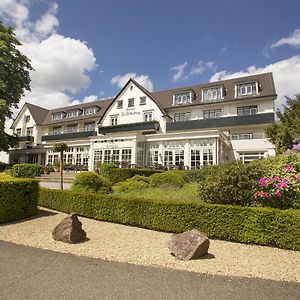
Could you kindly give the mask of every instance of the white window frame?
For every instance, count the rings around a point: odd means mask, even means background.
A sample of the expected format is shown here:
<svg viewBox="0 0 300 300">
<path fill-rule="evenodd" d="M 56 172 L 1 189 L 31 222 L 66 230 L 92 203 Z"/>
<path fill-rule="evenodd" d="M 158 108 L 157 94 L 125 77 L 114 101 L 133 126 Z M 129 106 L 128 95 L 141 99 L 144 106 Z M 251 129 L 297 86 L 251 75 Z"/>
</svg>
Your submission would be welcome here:
<svg viewBox="0 0 300 300">
<path fill-rule="evenodd" d="M 61 120 L 63 115 L 63 113 L 61 112 L 56 112 L 58 113 L 53 113 L 52 116 L 52 120 Z"/>
<path fill-rule="evenodd" d="M 67 118 L 74 118 L 78 117 L 78 110 L 71 110 L 73 111 L 68 111 L 67 114 Z"/>
<path fill-rule="evenodd" d="M 91 115 L 96 113 L 96 107 L 90 106 L 92 107 L 87 107 L 83 108 L 83 115 Z"/>
<path fill-rule="evenodd" d="M 140 104 L 139 102 L 140 106 L 145 105 L 146 105 L 146 97 L 144 96 L 142 97 L 140 97 Z"/>
<path fill-rule="evenodd" d="M 154 117 L 154 111 L 152 110 L 150 111 L 144 111 L 143 114 L 143 122 L 149 122 L 153 121 Z"/>
<path fill-rule="evenodd" d="M 118 123 L 119 116 L 117 115 L 113 115 L 111 116 L 110 117 L 110 124 L 111 126 L 118 125 L 119 121 Z"/>
<path fill-rule="evenodd" d="M 187 104 L 192 103 L 192 92 L 190 91 L 185 91 L 183 92 L 174 93 L 173 96 L 173 106 L 178 106 Z"/>
<path fill-rule="evenodd" d="M 117 109 L 122 109 L 123 107 L 123 100 L 118 100 L 117 103 Z"/>
<path fill-rule="evenodd" d="M 262 159 L 266 157 L 266 152 L 262 151 L 254 152 L 247 151 L 243 152 L 238 152 L 238 156 L 239 160 L 243 162 L 243 163 L 247 163 L 252 161 L 256 159 Z"/>
<path fill-rule="evenodd" d="M 217 87 L 215 87 L 203 89 L 202 92 L 202 102 L 211 102 L 221 100 L 223 99 L 223 87 L 221 86 Z M 216 92 L 216 97 L 212 94 L 215 92 Z M 219 94 L 219 98 L 218 96 Z"/>
<path fill-rule="evenodd" d="M 241 106 L 237 107 L 237 116 L 245 116 L 254 115 L 258 114 L 258 107 L 257 105 L 253 105 L 251 106 Z M 246 114 L 245 111 L 247 109 L 249 109 L 249 114 Z M 241 111 L 242 111 L 242 114 L 238 112 Z"/>
<path fill-rule="evenodd" d="M 31 127 L 27 127 L 26 130 L 26 136 L 33 136 L 33 129 L 35 128 Z"/>
<path fill-rule="evenodd" d="M 128 101 L 128 107 L 134 107 L 134 98 L 129 98 Z"/>
<path fill-rule="evenodd" d="M 52 134 L 62 134 L 62 126 L 54 126 L 52 129 Z"/>
<path fill-rule="evenodd" d="M 87 122 L 89 123 L 85 123 L 84 126 L 84 131 L 94 131 L 95 129 L 95 123 L 93 122 Z"/>
<path fill-rule="evenodd" d="M 220 109 L 211 109 L 209 110 L 204 110 L 203 113 L 203 119 L 213 119 L 220 118 L 222 114 L 222 110 Z M 211 117 L 212 113 L 215 116 Z M 208 112 L 208 118 L 206 115 Z"/>
<path fill-rule="evenodd" d="M 20 136 L 21 134 L 21 128 L 16 128 L 16 135 Z"/>
<path fill-rule="evenodd" d="M 67 125 L 67 132 L 70 133 L 78 132 L 78 124 L 71 124 Z"/>
<path fill-rule="evenodd" d="M 258 82 L 246 82 L 244 83 L 239 83 L 235 85 L 235 98 L 240 97 L 242 97 L 254 95 L 258 95 L 259 93 L 259 87 Z M 244 89 L 244 92 L 242 92 L 242 89 Z M 255 85 L 255 89 L 254 91 L 254 87 Z"/>
<path fill-rule="evenodd" d="M 190 119 L 190 117 L 191 113 L 189 112 L 183 112 L 181 113 L 174 113 L 174 122 L 180 122 L 189 121 Z"/>
</svg>

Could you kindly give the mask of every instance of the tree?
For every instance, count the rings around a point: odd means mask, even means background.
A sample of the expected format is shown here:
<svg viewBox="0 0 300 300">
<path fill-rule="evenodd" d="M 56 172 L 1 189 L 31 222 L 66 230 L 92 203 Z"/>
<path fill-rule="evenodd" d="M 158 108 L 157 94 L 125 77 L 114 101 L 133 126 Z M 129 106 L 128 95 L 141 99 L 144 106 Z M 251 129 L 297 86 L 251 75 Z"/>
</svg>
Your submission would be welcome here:
<svg viewBox="0 0 300 300">
<path fill-rule="evenodd" d="M 12 109 L 13 107 L 17 108 L 20 100 L 26 90 L 30 91 L 30 80 L 29 71 L 33 69 L 30 64 L 29 59 L 16 48 L 22 44 L 16 39 L 12 28 L 4 26 L 0 20 L 0 151 L 7 151 L 9 147 L 15 146 L 18 138 L 9 135 L 4 131 L 6 118 L 12 118 Z"/>
<path fill-rule="evenodd" d="M 294 100 L 286 96 L 287 104 L 283 106 L 283 111 L 277 111 L 277 116 L 280 122 L 281 123 L 277 123 L 273 122 L 271 126 L 266 129 L 266 133 L 271 142 L 275 145 L 276 149 L 276 153 L 282 153 L 291 148 L 295 140 L 300 137 L 300 94 L 296 94 Z"/>
<path fill-rule="evenodd" d="M 60 189 L 63 190 L 63 152 L 67 150 L 68 148 L 68 146 L 66 144 L 62 143 L 56 143 L 55 145 L 54 143 L 53 150 L 55 152 L 59 152 L 60 154 Z"/>
</svg>

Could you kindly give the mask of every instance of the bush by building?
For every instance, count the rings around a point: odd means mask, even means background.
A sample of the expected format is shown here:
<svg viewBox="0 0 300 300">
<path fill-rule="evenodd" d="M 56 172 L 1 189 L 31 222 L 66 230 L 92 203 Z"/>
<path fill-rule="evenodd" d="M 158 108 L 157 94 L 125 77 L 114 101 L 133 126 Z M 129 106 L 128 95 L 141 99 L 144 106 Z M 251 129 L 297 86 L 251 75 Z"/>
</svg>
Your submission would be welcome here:
<svg viewBox="0 0 300 300">
<path fill-rule="evenodd" d="M 179 188 L 183 187 L 186 182 L 187 184 L 187 180 L 185 177 L 185 172 L 183 171 L 177 171 L 171 170 L 165 172 L 151 175 L 149 179 L 150 185 L 154 187 L 172 187 Z"/>
<path fill-rule="evenodd" d="M 37 208 L 38 195 L 39 187 L 38 181 L 33 179 L 22 179 L 12 178 L 8 176 L 0 178 L 0 223 L 14 221 L 22 219 L 36 214 Z"/>
<path fill-rule="evenodd" d="M 138 175 L 133 176 L 133 177 L 121 182 L 116 183 L 113 187 L 113 190 L 117 192 L 126 192 L 135 190 L 139 190 L 145 188 L 147 188 L 149 185 L 149 178 L 144 176 Z"/>
<path fill-rule="evenodd" d="M 41 176 L 42 172 L 43 174 L 44 167 L 40 165 L 36 164 L 16 164 L 12 166 L 12 170 L 11 172 L 12 176 L 19 178 L 33 178 Z"/>
<path fill-rule="evenodd" d="M 93 194 L 54 190 L 41 189 L 39 196 L 39 205 L 52 209 L 58 210 L 66 213 L 75 212 L 80 215 L 99 220 L 108 221 L 168 232 L 174 232 L 178 233 L 195 228 L 208 234 L 209 238 L 216 238 L 245 243 L 253 243 L 263 245 L 269 245 L 287 249 L 300 250 L 300 210 L 281 210 L 269 208 L 253 207 L 247 207 L 210 204 L 201 202 L 197 203 L 177 203 L 165 201 L 159 201 L 143 200 L 133 197 L 127 198 L 110 195 Z"/>
<path fill-rule="evenodd" d="M 71 190 L 75 191 L 79 191 L 96 193 L 99 192 L 103 193 L 107 193 L 111 192 L 111 184 L 109 180 L 100 175 L 95 172 L 83 172 L 76 175 L 73 182 Z"/>
</svg>

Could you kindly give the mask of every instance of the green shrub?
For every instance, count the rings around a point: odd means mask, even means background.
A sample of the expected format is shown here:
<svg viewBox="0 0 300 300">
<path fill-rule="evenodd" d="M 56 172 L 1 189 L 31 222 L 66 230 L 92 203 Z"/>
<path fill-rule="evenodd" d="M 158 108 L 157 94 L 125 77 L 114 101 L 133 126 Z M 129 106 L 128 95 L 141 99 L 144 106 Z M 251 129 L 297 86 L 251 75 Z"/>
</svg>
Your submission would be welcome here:
<svg viewBox="0 0 300 300">
<path fill-rule="evenodd" d="M 200 199 L 209 203 L 226 204 L 230 204 L 246 206 L 254 204 L 255 198 L 255 193 L 259 187 L 259 180 L 268 170 L 268 166 L 265 160 L 256 161 L 246 164 L 236 161 L 220 165 L 217 169 L 217 172 L 213 172 L 207 176 L 204 181 L 200 182 L 199 195 Z"/>
<path fill-rule="evenodd" d="M 36 214 L 37 208 L 38 195 L 39 185 L 37 180 L 31 179 L 18 179 L 7 176 L 7 178 L 1 177 L 0 184 L 0 223 L 13 221 L 22 219 L 30 216 Z"/>
<path fill-rule="evenodd" d="M 160 173 L 164 171 L 158 170 L 146 169 L 126 168 L 119 168 L 113 163 L 103 163 L 105 164 L 100 164 L 98 171 L 100 175 L 101 175 L 110 180 L 113 184 L 124 181 L 136 175 L 139 175 L 148 177 L 156 173 Z"/>
<path fill-rule="evenodd" d="M 107 193 L 111 191 L 111 184 L 107 179 L 100 175 L 95 172 L 82 172 L 75 176 L 71 189 L 74 191 L 81 191 L 90 192 L 97 193 L 95 192 Z"/>
<path fill-rule="evenodd" d="M 113 190 L 116 192 L 125 192 L 142 189 L 148 187 L 149 185 L 149 178 L 144 176 L 138 175 L 133 176 L 135 177 L 130 178 L 125 181 L 116 183 L 113 187 Z"/>
<path fill-rule="evenodd" d="M 202 168 L 198 169 L 193 169 L 184 171 L 185 173 L 185 177 L 188 182 L 199 182 L 204 181 L 207 177 L 212 175 L 217 172 L 221 165 L 209 165 L 207 166 L 203 166 Z"/>
<path fill-rule="evenodd" d="M 39 205 L 52 209 L 58 210 L 66 213 L 75 212 L 80 215 L 98 220 L 109 221 L 151 229 L 169 232 L 181 232 L 195 228 L 208 234 L 209 238 L 215 238 L 246 243 L 253 243 L 263 245 L 270 245 L 287 249 L 300 250 L 300 211 L 296 210 L 280 210 L 268 208 L 252 207 L 245 207 L 225 205 L 219 205 L 204 203 L 177 203 L 165 201 L 160 201 L 142 200 L 134 197 L 126 198 L 122 198 L 111 195 L 99 195 L 66 191 L 41 189 L 39 196 Z"/>
<path fill-rule="evenodd" d="M 156 187 L 161 187 L 166 186 L 179 188 L 183 187 L 186 182 L 185 177 L 185 173 L 182 171 L 175 171 L 171 170 L 165 172 L 151 175 L 149 179 L 150 179 L 150 185 Z"/>
<path fill-rule="evenodd" d="M 12 166 L 12 176 L 19 178 L 33 178 L 41 176 L 41 175 L 43 172 L 43 166 L 36 164 L 16 164 Z"/>
</svg>

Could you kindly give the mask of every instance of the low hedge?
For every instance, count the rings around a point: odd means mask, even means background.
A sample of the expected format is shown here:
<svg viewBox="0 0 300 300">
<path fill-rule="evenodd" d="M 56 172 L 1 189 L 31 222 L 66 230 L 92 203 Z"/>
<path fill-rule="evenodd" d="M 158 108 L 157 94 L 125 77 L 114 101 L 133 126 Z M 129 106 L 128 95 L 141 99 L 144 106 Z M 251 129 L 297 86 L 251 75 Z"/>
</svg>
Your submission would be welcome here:
<svg viewBox="0 0 300 300">
<path fill-rule="evenodd" d="M 0 223 L 1 223 L 19 220 L 33 215 L 37 213 L 37 207 L 39 186 L 38 181 L 33 179 L 25 179 L 5 178 L 0 179 Z"/>
<path fill-rule="evenodd" d="M 99 174 L 110 180 L 113 184 L 126 180 L 133 177 L 133 176 L 138 175 L 148 177 L 154 174 L 164 172 L 160 170 L 147 169 L 127 168 L 120 168 L 116 167 L 106 168 L 102 171 L 100 166 L 99 173 Z"/>
<path fill-rule="evenodd" d="M 269 245 L 287 249 L 300 250 L 300 211 L 294 210 L 289 210 L 283 211 L 269 208 L 247 207 L 201 203 L 178 203 L 163 201 L 152 201 L 133 198 L 129 199 L 121 198 L 111 195 L 99 195 L 66 191 L 41 189 L 39 196 L 39 205 L 64 212 L 69 213 L 73 211 L 80 215 L 99 220 L 115 222 L 156 230 L 170 232 L 181 232 L 195 228 L 205 232 L 209 237 L 245 243 L 253 243 L 263 245 Z"/>
<path fill-rule="evenodd" d="M 19 178 L 33 178 L 41 176 L 44 170 L 44 168 L 42 165 L 34 164 L 16 164 L 12 166 L 12 176 Z"/>
</svg>

